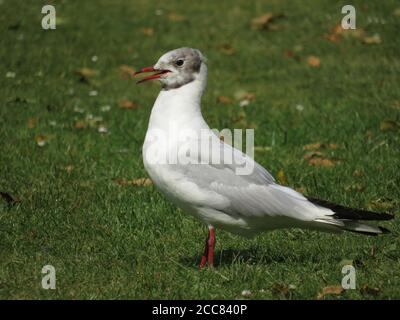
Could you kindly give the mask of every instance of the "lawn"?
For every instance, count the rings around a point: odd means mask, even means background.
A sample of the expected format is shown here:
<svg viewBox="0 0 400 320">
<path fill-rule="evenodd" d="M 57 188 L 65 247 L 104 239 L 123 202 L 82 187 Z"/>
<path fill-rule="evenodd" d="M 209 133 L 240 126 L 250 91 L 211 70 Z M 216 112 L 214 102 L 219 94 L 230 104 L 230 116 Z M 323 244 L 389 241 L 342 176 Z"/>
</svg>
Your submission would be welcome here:
<svg viewBox="0 0 400 320">
<path fill-rule="evenodd" d="M 165 200 L 152 184 L 136 185 L 138 180 L 147 177 L 142 162 L 141 149 L 151 108 L 159 90 L 157 82 L 136 86 L 129 76 L 130 69 L 154 64 L 164 52 L 183 46 L 199 48 L 208 58 L 209 77 L 208 88 L 203 99 L 203 115 L 212 128 L 255 128 L 256 159 L 283 183 L 311 196 L 351 206 L 400 214 L 400 37 L 400 4 L 396 1 L 351 1 L 357 11 L 357 31 L 344 31 L 334 28 L 342 19 L 341 8 L 347 1 L 180 1 L 76 0 L 44 1 L 0 0 L 0 7 L 0 151 L 0 277 L 0 299 L 315 299 L 325 287 L 341 285 L 343 264 L 352 264 L 356 270 L 356 289 L 319 297 L 325 299 L 400 299 L 400 218 L 381 224 L 393 231 L 389 235 L 369 237 L 352 234 L 334 235 L 301 230 L 274 231 L 248 240 L 217 229 L 216 268 L 198 271 L 197 267 L 206 234 L 206 227 Z M 42 5 L 54 3 L 57 11 L 57 30 L 41 29 Z M 49 264 L 56 268 L 56 290 L 44 290 L 41 285 L 43 266 Z M 252 20 L 269 12 L 276 17 L 259 29 Z"/>
</svg>

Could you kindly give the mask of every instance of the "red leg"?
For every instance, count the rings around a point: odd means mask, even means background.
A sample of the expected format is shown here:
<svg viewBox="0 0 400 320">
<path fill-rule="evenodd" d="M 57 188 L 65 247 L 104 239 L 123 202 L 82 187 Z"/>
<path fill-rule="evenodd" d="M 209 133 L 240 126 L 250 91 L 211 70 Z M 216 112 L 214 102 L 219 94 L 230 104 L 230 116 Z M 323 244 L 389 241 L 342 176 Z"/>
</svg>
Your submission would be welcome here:
<svg viewBox="0 0 400 320">
<path fill-rule="evenodd" d="M 199 269 L 202 269 L 205 265 L 207 261 L 208 257 L 208 252 L 209 248 L 208 244 L 209 236 L 209 232 L 207 238 L 205 242 L 205 247 L 203 255 L 202 255 L 199 267 Z"/>
<path fill-rule="evenodd" d="M 214 228 L 211 227 L 209 230 L 209 234 L 208 245 L 209 245 L 208 252 L 208 265 L 211 267 L 213 267 L 214 256 L 215 242 L 215 232 Z"/>
<path fill-rule="evenodd" d="M 215 231 L 213 227 L 209 227 L 209 229 L 205 245 L 204 253 L 202 257 L 199 265 L 199 269 L 203 268 L 207 263 L 211 268 L 213 265 L 214 256 L 215 240 Z"/>
</svg>

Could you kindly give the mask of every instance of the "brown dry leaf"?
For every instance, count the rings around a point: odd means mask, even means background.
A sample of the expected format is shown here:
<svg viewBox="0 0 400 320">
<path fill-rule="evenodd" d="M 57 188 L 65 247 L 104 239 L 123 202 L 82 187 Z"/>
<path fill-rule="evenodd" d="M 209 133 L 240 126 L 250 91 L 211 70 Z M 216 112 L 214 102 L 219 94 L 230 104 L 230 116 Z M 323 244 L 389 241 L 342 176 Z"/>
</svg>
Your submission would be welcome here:
<svg viewBox="0 0 400 320">
<path fill-rule="evenodd" d="M 83 129 L 87 128 L 88 124 L 86 121 L 82 120 L 77 120 L 74 125 L 74 128 L 79 129 Z"/>
<path fill-rule="evenodd" d="M 287 185 L 287 179 L 285 174 L 283 170 L 279 170 L 277 174 L 277 180 L 279 184 L 283 185 Z"/>
<path fill-rule="evenodd" d="M 324 287 L 321 292 L 317 295 L 317 298 L 318 300 L 322 299 L 327 295 L 339 295 L 343 293 L 344 291 L 344 289 L 340 286 L 330 286 L 328 287 Z"/>
<path fill-rule="evenodd" d="M 353 176 L 356 177 L 360 177 L 364 176 L 364 172 L 360 170 L 356 170 L 353 172 Z"/>
<path fill-rule="evenodd" d="M 287 49 L 285 49 L 283 55 L 284 53 L 284 57 L 289 58 L 294 58 L 295 56 L 295 55 L 294 51 Z"/>
<path fill-rule="evenodd" d="M 271 288 L 271 292 L 276 295 L 280 295 L 287 296 L 289 293 L 290 289 L 288 285 L 279 283 L 275 283 Z"/>
<path fill-rule="evenodd" d="M 37 118 L 29 118 L 27 121 L 27 127 L 31 129 L 35 127 L 37 123 Z"/>
<path fill-rule="evenodd" d="M 396 201 L 392 199 L 383 198 L 379 198 L 381 199 L 371 200 L 367 206 L 367 208 L 370 210 L 380 210 L 387 211 L 396 207 Z"/>
<path fill-rule="evenodd" d="M 142 32 L 145 36 L 149 36 L 150 37 L 154 35 L 154 29 L 150 27 L 144 27 L 143 29 L 142 27 Z"/>
<path fill-rule="evenodd" d="M 88 79 L 97 75 L 97 71 L 96 70 L 84 67 L 85 68 L 83 68 L 76 70 L 76 72 L 80 77 L 80 81 L 84 82 L 88 82 L 90 80 Z"/>
<path fill-rule="evenodd" d="M 133 186 L 148 186 L 152 184 L 152 181 L 148 178 L 141 178 L 133 179 L 131 180 L 122 178 L 118 178 L 113 180 L 116 184 L 124 186 L 130 185 Z"/>
<path fill-rule="evenodd" d="M 365 190 L 365 186 L 362 184 L 358 182 L 354 182 L 356 183 L 353 183 L 345 187 L 345 191 L 350 192 L 350 191 L 354 191 L 361 192 Z"/>
<path fill-rule="evenodd" d="M 326 143 L 322 143 L 316 142 L 318 143 L 313 143 L 305 145 L 303 148 L 303 150 L 310 150 L 327 149 L 337 149 L 338 147 L 338 145 L 333 143 L 325 144 Z"/>
<path fill-rule="evenodd" d="M 230 44 L 224 43 L 226 44 L 222 44 L 218 46 L 219 51 L 227 55 L 233 55 L 236 51 L 235 47 L 234 49 Z"/>
<path fill-rule="evenodd" d="M 64 168 L 67 173 L 71 173 L 72 172 L 74 167 L 72 166 L 74 165 L 66 165 L 68 166 L 64 166 L 66 167 Z"/>
<path fill-rule="evenodd" d="M 232 103 L 232 99 L 226 96 L 221 95 L 217 97 L 217 102 L 221 104 L 226 104 L 224 105 L 230 104 Z"/>
<path fill-rule="evenodd" d="M 124 99 L 125 100 L 120 100 L 118 104 L 121 109 L 137 109 L 139 107 L 138 104 L 132 101 Z"/>
<path fill-rule="evenodd" d="M 320 67 L 321 63 L 320 58 L 319 58 L 316 56 L 311 55 L 311 56 L 308 57 L 307 60 L 308 65 L 312 67 Z"/>
<path fill-rule="evenodd" d="M 380 37 L 379 34 L 375 34 L 372 36 L 367 36 L 363 38 L 363 42 L 366 44 L 380 44 L 382 42 Z"/>
<path fill-rule="evenodd" d="M 119 69 L 120 69 L 121 75 L 124 78 L 128 78 L 128 79 L 132 77 L 135 72 L 135 69 L 127 65 L 121 65 Z"/>
<path fill-rule="evenodd" d="M 234 98 L 239 101 L 241 101 L 246 100 L 251 101 L 255 100 L 256 96 L 255 93 L 249 92 L 243 90 L 239 90 L 234 93 Z"/>
<path fill-rule="evenodd" d="M 380 123 L 380 130 L 384 132 L 389 131 L 396 131 L 400 129 L 400 125 L 396 122 L 392 120 L 385 120 Z"/>
<path fill-rule="evenodd" d="M 168 15 L 168 19 L 172 22 L 178 22 L 186 20 L 186 18 L 184 16 L 177 13 L 172 12 Z"/>
<path fill-rule="evenodd" d="M 45 146 L 46 142 L 47 144 L 48 138 L 46 136 L 42 135 L 37 135 L 36 137 L 35 135 L 35 140 L 38 146 L 41 147 Z"/>
<path fill-rule="evenodd" d="M 9 205 L 13 205 L 17 203 L 21 202 L 20 199 L 7 192 L 0 191 L 0 195 Z"/>
<path fill-rule="evenodd" d="M 252 29 L 269 29 L 271 26 L 271 22 L 279 18 L 281 18 L 285 15 L 281 14 L 274 14 L 270 12 L 267 12 L 262 15 L 252 19 L 251 21 L 251 25 Z"/>
<path fill-rule="evenodd" d="M 371 287 L 367 285 L 365 285 L 360 288 L 360 293 L 364 295 L 374 295 L 374 296 L 378 295 L 381 291 L 381 289 L 377 287 Z"/>
<path fill-rule="evenodd" d="M 335 165 L 335 161 L 331 159 L 323 158 L 313 158 L 309 160 L 309 164 L 312 165 L 320 167 L 332 167 Z"/>
<path fill-rule="evenodd" d="M 322 157 L 325 155 L 322 152 L 318 151 L 311 151 L 313 152 L 308 152 L 304 155 L 304 159 L 309 159 L 319 157 L 323 158 Z"/>
</svg>

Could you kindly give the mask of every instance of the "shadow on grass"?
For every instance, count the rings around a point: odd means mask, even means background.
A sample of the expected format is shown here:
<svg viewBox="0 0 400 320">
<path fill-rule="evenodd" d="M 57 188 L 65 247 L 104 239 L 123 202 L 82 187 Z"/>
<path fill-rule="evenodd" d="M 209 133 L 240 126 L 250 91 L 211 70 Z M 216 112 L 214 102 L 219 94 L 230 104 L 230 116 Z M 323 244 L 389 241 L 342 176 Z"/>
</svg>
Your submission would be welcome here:
<svg viewBox="0 0 400 320">
<path fill-rule="evenodd" d="M 289 253 L 282 253 L 284 252 L 276 253 L 266 252 L 262 248 L 251 247 L 253 248 L 239 250 L 235 249 L 231 249 L 219 250 L 215 252 L 214 263 L 215 267 L 221 266 L 225 266 L 235 264 L 258 264 L 269 265 L 277 263 L 298 262 L 300 263 L 306 260 L 310 260 L 310 256 L 301 255 L 297 256 Z M 201 255 L 194 255 L 189 257 L 181 257 L 180 262 L 184 265 L 191 268 L 197 268 L 199 263 L 200 263 Z"/>
</svg>

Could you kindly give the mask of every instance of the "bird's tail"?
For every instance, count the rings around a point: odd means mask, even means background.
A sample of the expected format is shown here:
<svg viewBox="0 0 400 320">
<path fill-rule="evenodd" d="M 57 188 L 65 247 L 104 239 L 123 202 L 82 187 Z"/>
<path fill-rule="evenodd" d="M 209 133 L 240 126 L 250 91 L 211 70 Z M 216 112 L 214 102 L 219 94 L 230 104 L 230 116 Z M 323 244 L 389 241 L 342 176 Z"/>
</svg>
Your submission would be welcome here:
<svg viewBox="0 0 400 320">
<path fill-rule="evenodd" d="M 381 221 L 390 220 L 394 218 L 394 215 L 386 213 L 379 213 L 358 209 L 350 208 L 323 200 L 311 198 L 306 198 L 312 203 L 320 207 L 331 209 L 334 213 L 334 215 L 329 216 L 329 219 L 318 219 L 315 221 L 334 226 L 340 229 L 357 233 L 369 235 L 376 235 L 391 232 L 387 229 L 379 226 L 375 226 L 359 221 L 374 221 L 372 220 Z"/>
</svg>

